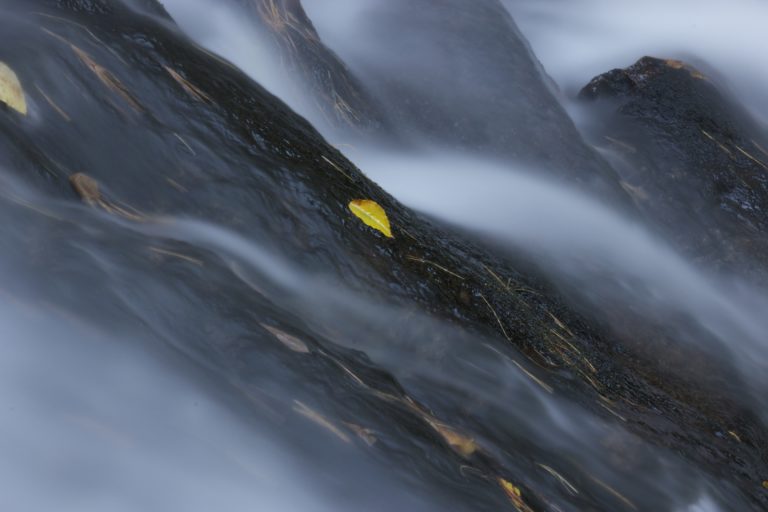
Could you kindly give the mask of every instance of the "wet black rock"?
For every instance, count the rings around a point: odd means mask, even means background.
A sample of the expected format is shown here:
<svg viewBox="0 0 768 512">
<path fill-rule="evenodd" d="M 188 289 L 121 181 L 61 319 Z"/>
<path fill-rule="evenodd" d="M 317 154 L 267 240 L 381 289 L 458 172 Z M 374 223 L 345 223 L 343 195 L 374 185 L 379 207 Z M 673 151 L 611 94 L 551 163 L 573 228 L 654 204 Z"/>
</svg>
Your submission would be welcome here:
<svg viewBox="0 0 768 512">
<path fill-rule="evenodd" d="M 622 175 L 623 184 L 645 214 L 659 224 L 684 252 L 710 266 L 726 271 L 745 269 L 764 280 L 768 269 L 768 130 L 761 126 L 720 86 L 696 69 L 679 61 L 645 57 L 626 69 L 616 69 L 593 79 L 581 92 L 582 99 L 593 103 L 598 119 L 591 128 L 596 143 L 613 148 L 617 154 L 616 167 Z"/>
<path fill-rule="evenodd" d="M 110 0 L 57 0 L 58 6 L 69 9 L 74 12 L 97 13 L 106 13 L 112 11 Z"/>
<path fill-rule="evenodd" d="M 547 509 L 547 502 L 566 500 L 585 509 L 633 508 L 568 461 L 560 461 L 580 479 L 581 496 L 564 495 L 550 473 L 541 470 L 539 461 L 558 456 L 548 446 L 530 440 L 539 433 L 510 422 L 520 405 L 491 409 L 468 403 L 424 378 L 402 382 L 338 339 L 346 325 L 314 323 L 288 307 L 272 283 L 284 274 L 279 264 L 260 274 L 235 255 L 245 253 L 258 260 L 263 250 L 277 255 L 280 263 L 328 278 L 349 297 L 349 309 L 366 299 L 391 311 L 386 325 L 361 333 L 386 346 L 415 314 L 437 318 L 466 333 L 469 340 L 485 339 L 500 358 L 513 358 L 535 388 L 557 393 L 608 421 L 620 422 L 641 439 L 687 458 L 755 504 L 761 502 L 760 475 L 765 472 L 765 432 L 744 402 L 669 382 L 647 370 L 639 372 L 607 331 L 577 314 L 521 260 L 487 253 L 404 207 L 368 179 L 307 122 L 225 60 L 200 49 L 169 23 L 139 14 L 119 1 L 102 10 L 92 1 L 16 0 L 0 15 L 1 59 L 17 72 L 28 96 L 29 115 L 0 108 L 0 168 L 49 200 L 42 207 L 14 194 L 2 196 L 12 212 L 4 226 L 9 256 L 29 272 L 48 304 L 138 325 L 223 377 L 269 421 L 278 417 L 277 431 L 308 417 L 311 424 L 336 425 L 334 435 L 350 446 L 355 426 L 373 429 L 382 441 L 367 449 L 417 492 L 438 498 L 456 510 Z M 388 238 L 354 218 L 347 205 L 354 199 L 374 199 L 388 214 L 395 238 Z M 638 482 L 631 496 L 643 509 L 671 509 L 673 504 Z M 424 332 L 422 344 L 443 348 L 443 360 L 478 358 L 477 347 L 457 355 L 433 332 Z M 308 350 L 281 348 L 265 324 L 304 340 Z M 213 224 L 233 235 L 216 238 L 227 250 L 215 250 L 209 239 L 191 237 Z M 559 143 L 585 148 L 569 123 Z M 308 454 L 330 450 L 326 444 L 298 437 Z M 714 431 L 739 431 L 741 442 L 712 435 Z M 661 470 L 660 463 L 639 453 L 634 461 Z M 520 486 L 522 498 L 502 484 L 505 480 Z M 329 293 L 313 302 L 318 308 L 335 298 Z M 75 207 L 83 200 L 100 211 Z M 16 228 L 29 222 L 31 236 Z M 467 437 L 485 441 L 474 449 Z M 310 287 L 311 280 L 304 279 L 293 287 Z"/>
</svg>

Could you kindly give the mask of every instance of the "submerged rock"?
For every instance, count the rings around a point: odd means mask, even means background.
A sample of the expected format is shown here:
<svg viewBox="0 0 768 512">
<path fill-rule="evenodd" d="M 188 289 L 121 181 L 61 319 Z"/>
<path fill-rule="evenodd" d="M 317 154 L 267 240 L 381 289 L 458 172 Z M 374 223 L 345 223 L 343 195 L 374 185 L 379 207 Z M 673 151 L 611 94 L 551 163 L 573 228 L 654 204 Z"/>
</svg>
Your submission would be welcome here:
<svg viewBox="0 0 768 512">
<path fill-rule="evenodd" d="M 394 124 L 412 139 L 427 139 L 458 150 L 471 150 L 486 157 L 508 159 L 530 165 L 535 170 L 573 183 L 613 204 L 622 204 L 626 198 L 612 169 L 584 142 L 557 98 L 554 83 L 547 77 L 509 13 L 498 0 L 432 0 L 415 2 L 408 0 L 364 0 L 362 12 L 354 18 L 364 43 L 336 49 L 388 112 Z"/>
<path fill-rule="evenodd" d="M 546 418 L 544 401 L 552 392 L 608 422 L 617 422 L 648 443 L 678 453 L 728 485 L 729 497 L 764 505 L 765 432 L 746 404 L 728 394 L 712 394 L 687 383 L 671 383 L 646 368 L 639 372 L 613 336 L 576 313 L 521 259 L 493 256 L 405 208 L 368 179 L 308 123 L 226 61 L 199 48 L 168 24 L 139 14 L 121 2 L 16 0 L 0 15 L 0 33 L 4 34 L 3 57 L 26 85 L 29 116 L 0 109 L 0 167 L 49 200 L 44 208 L 12 194 L 2 196 L 14 222 L 4 223 L 9 258 L 30 273 L 33 287 L 56 307 L 136 325 L 220 375 L 273 428 L 289 437 L 298 421 L 310 422 L 346 447 L 360 438 L 365 455 L 393 470 L 413 491 L 459 510 L 547 510 L 549 502 L 602 510 L 675 508 L 675 500 L 648 491 L 654 486 L 637 480 L 625 496 L 556 452 L 538 423 Z M 371 339 L 379 350 L 397 341 L 413 316 L 435 318 L 468 335 L 461 354 L 439 331 L 424 328 L 417 338 L 425 348 L 438 347 L 447 367 L 475 360 L 504 365 L 509 361 L 531 385 L 507 402 L 503 381 L 477 403 L 427 377 L 398 378 L 355 348 L 361 338 Z M 350 331 L 344 320 L 312 317 L 285 293 L 289 288 L 319 309 L 335 300 L 351 311 L 370 301 L 387 321 Z M 374 201 L 377 220 L 385 213 L 387 229 L 373 230 L 349 209 L 352 201 Z M 629 458 L 616 446 L 621 459 L 611 471 L 626 464 L 653 473 L 669 467 L 640 450 Z M 327 456 L 338 445 L 297 437 L 308 461 Z M 315 273 L 331 280 L 341 299 L 326 288 L 312 286 Z M 581 493 L 563 492 L 564 482 L 576 482 Z M 736 431 L 740 440 L 713 435 L 715 431 Z M 563 127 L 563 144 L 570 144 L 571 124 Z M 72 208 L 82 200 L 100 210 Z M 14 227 L 28 222 L 33 236 Z M 302 269 L 299 277 L 284 269 Z M 503 407 L 493 401 L 503 394 Z"/>
<path fill-rule="evenodd" d="M 487 157 L 507 159 L 570 182 L 620 208 L 631 211 L 631 201 L 619 184 L 615 173 L 596 152 L 586 145 L 556 97 L 555 85 L 545 74 L 508 12 L 498 0 L 482 0 L 469 3 L 452 0 L 432 0 L 425 2 L 366 0 L 353 7 L 329 3 L 328 9 L 356 10 L 351 19 L 357 26 L 353 29 L 358 35 L 336 49 L 341 58 L 324 44 L 299 0 L 229 0 L 250 13 L 260 32 L 268 34 L 302 87 L 309 87 L 330 125 L 364 128 L 363 142 L 381 143 L 383 136 L 396 145 L 408 147 L 427 141 L 460 151 L 471 150 Z"/>
<path fill-rule="evenodd" d="M 306 14 L 300 0 L 229 0 L 251 15 L 262 31 L 269 34 L 284 62 L 302 87 L 315 97 L 315 105 L 330 125 L 367 131 L 385 129 L 386 122 L 384 113 L 359 81 L 335 53 L 323 43 L 312 22 Z"/>
<path fill-rule="evenodd" d="M 680 61 L 644 57 L 627 69 L 616 69 L 593 79 L 581 92 L 580 97 L 587 101 L 597 102 L 594 110 L 599 117 L 592 129 L 596 141 L 613 148 L 618 154 L 616 169 L 620 170 L 625 188 L 634 196 L 639 207 L 668 234 L 685 253 L 721 270 L 747 269 L 751 274 L 765 276 L 768 271 L 768 131 L 756 123 L 747 112 L 700 71 Z"/>
</svg>

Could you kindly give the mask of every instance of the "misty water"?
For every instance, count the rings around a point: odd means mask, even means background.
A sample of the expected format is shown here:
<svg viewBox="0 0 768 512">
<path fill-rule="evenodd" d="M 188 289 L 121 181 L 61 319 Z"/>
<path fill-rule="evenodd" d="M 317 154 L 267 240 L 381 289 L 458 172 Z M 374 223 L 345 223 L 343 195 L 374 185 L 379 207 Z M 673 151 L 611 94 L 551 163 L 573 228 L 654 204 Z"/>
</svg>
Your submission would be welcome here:
<svg viewBox="0 0 768 512">
<path fill-rule="evenodd" d="M 181 247 L 216 256 L 223 270 L 238 277 L 240 288 L 263 295 L 273 325 L 290 325 L 313 338 L 334 340 L 342 349 L 364 353 L 374 365 L 391 373 L 415 400 L 429 396 L 446 416 L 467 404 L 478 424 L 490 417 L 506 431 L 488 433 L 476 441 L 508 465 L 516 467 L 516 451 L 533 460 L 555 494 L 616 510 L 669 510 L 688 512 L 749 509 L 740 493 L 673 451 L 648 443 L 624 426 L 626 419 L 598 417 L 580 402 L 552 389 L 533 365 L 497 350 L 489 340 L 435 318 L 406 301 L 371 295 L 353 284 L 316 271 L 286 252 L 258 225 L 247 236 L 204 219 L 168 217 L 137 225 L 82 206 L 53 201 L 6 176 L 0 194 L 0 213 L 10 221 L 0 231 L 9 248 L 0 257 L 0 394 L 3 410 L 0 425 L 0 509 L 12 511 L 73 510 L 83 511 L 256 510 L 316 511 L 337 510 L 465 510 L 434 491 L 441 478 L 431 475 L 416 483 L 387 459 L 370 456 L 314 412 L 318 408 L 330 419 L 343 397 L 306 405 L 312 388 L 268 354 L 253 364 L 265 389 L 263 403 L 284 402 L 308 421 L 266 422 L 243 411 L 252 404 L 230 392 L 243 384 L 220 376 L 214 364 L 181 348 L 199 332 L 227 331 L 228 313 L 208 306 L 172 277 L 150 285 L 146 267 L 134 254 L 148 243 L 167 256 Z M 716 273 L 679 253 L 662 233 L 580 189 L 541 176 L 534 162 L 505 161 L 423 140 L 399 150 L 382 141 L 349 139 L 313 111 L 311 102 L 258 33 L 241 14 L 210 0 L 164 0 L 165 7 L 196 43 L 226 58 L 306 118 L 367 175 L 403 203 L 504 253 L 523 255 L 587 316 L 601 319 L 620 331 L 628 317 L 651 321 L 682 344 L 690 344 L 714 355 L 748 402 L 768 420 L 768 291 L 738 275 Z M 768 110 L 768 68 L 754 65 L 755 49 L 767 49 L 764 28 L 768 7 L 761 1 L 695 3 L 577 1 L 509 0 L 505 3 L 577 125 L 590 121 L 574 100 L 575 93 L 594 76 L 648 54 L 699 61 L 722 73 L 729 87 L 760 120 Z M 322 38 L 355 71 L 369 61 L 385 62 L 395 73 L 400 62 L 366 37 L 370 0 L 305 0 L 304 6 Z M 40 245 L 32 250 L 62 251 L 79 265 L 85 284 L 57 282 L 59 268 L 31 276 L 24 247 L 31 236 Z M 341 355 L 322 347 L 325 359 L 344 368 Z M 551 510 L 580 510 L 566 499 Z M 55 299 L 77 295 L 64 307 Z"/>
</svg>

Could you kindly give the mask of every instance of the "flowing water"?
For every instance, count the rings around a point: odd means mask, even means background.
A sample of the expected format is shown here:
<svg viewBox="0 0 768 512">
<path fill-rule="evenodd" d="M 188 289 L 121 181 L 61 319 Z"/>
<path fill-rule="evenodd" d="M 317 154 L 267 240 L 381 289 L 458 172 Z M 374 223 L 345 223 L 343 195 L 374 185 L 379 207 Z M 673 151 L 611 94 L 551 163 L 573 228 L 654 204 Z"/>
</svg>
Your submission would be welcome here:
<svg viewBox="0 0 768 512">
<path fill-rule="evenodd" d="M 417 400 L 427 397 L 445 417 L 469 407 L 472 418 L 493 418 L 500 431 L 486 430 L 479 443 L 510 467 L 522 467 L 518 454 L 535 463 L 539 475 L 549 475 L 552 493 L 567 497 L 556 510 L 576 510 L 597 504 L 606 510 L 670 510 L 689 512 L 749 509 L 740 494 L 674 452 L 645 442 L 617 421 L 606 420 L 530 375 L 530 370 L 509 354 L 500 354 L 489 340 L 418 311 L 414 304 L 365 295 L 364 291 L 308 269 L 257 228 L 249 237 L 198 218 L 166 218 L 137 226 L 80 206 L 53 202 L 12 179 L 3 178 L 0 211 L 7 221 L 0 232 L 8 248 L 0 257 L 0 395 L 3 408 L 0 430 L 0 509 L 18 511 L 239 510 L 470 510 L 464 503 L 434 493 L 441 486 L 440 459 L 410 472 L 389 461 L 367 456 L 313 410 L 334 411 L 347 407 L 342 390 L 307 406 L 314 389 L 330 386 L 319 374 L 324 367 L 291 368 L 267 351 L 250 362 L 266 390 L 264 402 L 288 403 L 311 421 L 277 427 L 243 413 L 242 399 L 234 399 L 217 376 L 212 360 L 179 357 L 182 347 L 201 333 L 239 335 L 233 313 L 193 295 L 184 283 L 199 278 L 224 288 L 223 274 L 238 276 L 232 301 L 244 290 L 266 297 L 262 306 L 276 323 L 290 325 L 317 339 L 332 338 L 341 350 L 365 354 L 374 365 L 389 372 Z M 619 304 L 638 318 L 651 318 L 680 343 L 704 345 L 743 386 L 744 399 L 757 410 L 768 411 L 768 316 L 768 293 L 736 276 L 715 275 L 678 254 L 661 234 L 590 196 L 539 175 L 531 164 L 503 162 L 429 145 L 398 152 L 369 141 L 343 150 L 366 174 L 405 204 L 471 234 L 497 250 L 525 255 L 588 315 L 599 317 Z M 768 8 L 760 1 L 694 3 L 645 2 L 640 5 L 595 1 L 506 1 L 541 63 L 564 92 L 560 98 L 572 113 L 569 95 L 599 72 L 628 65 L 643 54 L 700 58 L 727 77 L 735 93 L 759 117 L 768 110 L 768 71 L 754 65 L 755 49 L 767 49 L 762 27 Z M 209 0 L 167 0 L 163 3 L 185 31 L 201 45 L 227 58 L 315 124 L 331 142 L 342 143 L 342 136 L 312 113 L 311 104 L 250 24 L 233 11 Z M 347 62 L 380 58 L 355 28 L 369 1 L 305 0 L 305 7 L 324 40 Z M 214 274 L 166 275 L 151 284 L 136 249 L 148 243 L 157 247 L 184 246 L 222 262 Z M 34 266 L 37 252 L 60 251 L 62 268 Z M 378 439 L 405 451 L 414 447 L 397 446 L 398 426 Z M 61 281 L 65 271 L 84 277 L 84 284 Z M 360 419 L 375 418 L 378 412 L 360 404 Z M 342 356 L 325 347 L 327 361 L 341 361 Z M 181 328 L 179 318 L 193 319 Z"/>
<path fill-rule="evenodd" d="M 712 1 L 706 3 L 684 0 L 672 3 L 654 0 L 635 4 L 605 0 L 582 0 L 571 2 L 552 0 L 537 1 L 505 0 L 506 4 L 549 73 L 566 92 L 573 93 L 582 87 L 593 77 L 610 69 L 626 67 L 643 55 L 680 59 L 703 65 L 717 73 L 718 80 L 733 91 L 740 101 L 749 107 L 752 115 L 768 123 L 768 71 L 755 60 L 755 52 L 766 45 L 761 27 L 768 16 L 768 5 L 761 0 Z"/>
</svg>

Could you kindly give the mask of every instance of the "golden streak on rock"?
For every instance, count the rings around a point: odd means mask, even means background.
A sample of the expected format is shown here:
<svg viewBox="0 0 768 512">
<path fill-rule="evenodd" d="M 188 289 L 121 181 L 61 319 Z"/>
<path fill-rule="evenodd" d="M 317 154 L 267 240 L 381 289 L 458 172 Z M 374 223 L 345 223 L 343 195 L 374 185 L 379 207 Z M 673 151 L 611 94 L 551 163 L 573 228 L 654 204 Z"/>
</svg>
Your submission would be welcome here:
<svg viewBox="0 0 768 512">
<path fill-rule="evenodd" d="M 570 494 L 575 495 L 579 495 L 579 490 L 566 479 L 556 471 L 552 468 L 546 465 L 539 463 L 537 463 L 538 466 L 557 479 Z"/>
<path fill-rule="evenodd" d="M 194 264 L 198 266 L 204 266 L 203 261 L 180 253 L 159 248 L 155 247 L 149 247 L 149 250 L 154 253 L 160 255 L 174 257 Z"/>
<path fill-rule="evenodd" d="M 213 103 L 213 100 L 203 91 L 180 75 L 180 74 L 170 67 L 164 65 L 163 67 L 166 71 L 192 98 L 205 103 Z"/>
<path fill-rule="evenodd" d="M 71 120 L 70 116 L 49 97 L 39 86 L 35 86 L 38 91 L 48 103 L 65 121 L 70 122 Z"/>
<path fill-rule="evenodd" d="M 276 327 L 271 326 L 264 323 L 259 324 L 269 332 L 288 349 L 294 352 L 306 354 L 310 352 L 309 347 L 301 340 L 295 336 L 291 335 Z"/>
<path fill-rule="evenodd" d="M 327 430 L 346 443 L 350 443 L 351 439 L 346 433 L 341 430 L 329 420 L 303 403 L 297 400 L 294 400 L 294 411 Z"/>
<path fill-rule="evenodd" d="M 458 274 L 436 263 L 426 260 L 413 256 L 407 256 L 406 259 L 416 262 L 432 266 L 461 280 L 465 280 L 465 278 Z"/>
<path fill-rule="evenodd" d="M 72 43 L 68 43 L 73 51 L 81 61 L 106 87 L 114 92 L 124 99 L 136 112 L 144 112 L 144 108 L 140 104 L 129 91 L 126 86 L 121 83 L 111 72 L 97 63 L 89 54 Z"/>
<path fill-rule="evenodd" d="M 499 316 L 488 300 L 485 297 L 481 292 L 480 296 L 494 316 L 504 336 L 508 341 L 512 341 L 512 340 L 507 333 L 501 320 Z"/>
</svg>

